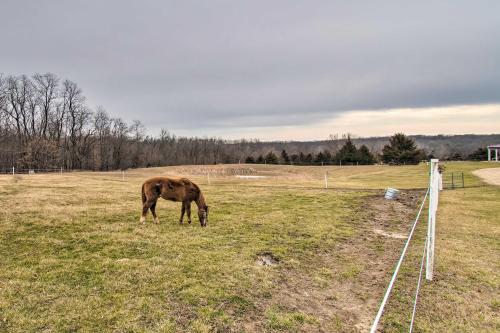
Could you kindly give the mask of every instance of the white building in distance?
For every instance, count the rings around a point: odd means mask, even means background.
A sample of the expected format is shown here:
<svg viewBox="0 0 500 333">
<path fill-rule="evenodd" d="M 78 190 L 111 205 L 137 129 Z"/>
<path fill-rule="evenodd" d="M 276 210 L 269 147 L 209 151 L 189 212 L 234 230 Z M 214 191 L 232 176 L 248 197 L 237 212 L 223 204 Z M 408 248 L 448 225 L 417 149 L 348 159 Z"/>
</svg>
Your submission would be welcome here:
<svg viewBox="0 0 500 333">
<path fill-rule="evenodd" d="M 488 156 L 488 161 L 494 161 L 498 162 L 499 160 L 499 156 L 500 144 L 495 144 L 497 145 L 493 145 L 487 146 Z M 494 154 L 491 153 L 494 152 Z M 495 156 L 492 156 L 493 155 Z"/>
</svg>

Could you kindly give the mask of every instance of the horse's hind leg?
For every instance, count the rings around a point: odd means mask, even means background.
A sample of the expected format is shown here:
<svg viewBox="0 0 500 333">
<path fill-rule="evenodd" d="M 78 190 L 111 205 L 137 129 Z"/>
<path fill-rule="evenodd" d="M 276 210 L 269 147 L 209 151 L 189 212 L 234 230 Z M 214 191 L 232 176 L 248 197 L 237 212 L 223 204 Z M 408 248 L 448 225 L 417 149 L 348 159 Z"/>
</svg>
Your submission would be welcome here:
<svg viewBox="0 0 500 333">
<path fill-rule="evenodd" d="M 148 204 L 146 201 L 143 205 L 143 207 L 142 214 L 140 219 L 140 223 L 146 223 L 146 218 L 147 212 L 149 208 Z"/>
<path fill-rule="evenodd" d="M 154 219 L 154 223 L 159 224 L 159 220 L 156 214 L 155 210 L 157 202 L 158 201 L 153 201 L 155 202 L 151 205 L 150 209 L 152 213 Z"/>
<path fill-rule="evenodd" d="M 183 219 L 185 212 L 186 208 L 185 206 L 185 202 L 182 202 L 181 214 L 179 222 L 181 224 L 183 223 Z"/>
<path fill-rule="evenodd" d="M 147 212 L 152 206 L 154 204 L 156 204 L 156 200 L 147 200 L 143 205 L 142 215 L 140 221 L 141 223 L 145 223 L 146 222 L 146 218 Z"/>
</svg>

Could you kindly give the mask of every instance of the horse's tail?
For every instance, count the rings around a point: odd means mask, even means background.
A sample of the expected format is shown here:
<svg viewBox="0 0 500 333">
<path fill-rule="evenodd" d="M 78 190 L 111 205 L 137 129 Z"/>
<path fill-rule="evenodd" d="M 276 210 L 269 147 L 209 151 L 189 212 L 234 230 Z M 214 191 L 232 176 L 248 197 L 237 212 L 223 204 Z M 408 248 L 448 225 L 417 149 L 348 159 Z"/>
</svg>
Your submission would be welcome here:
<svg viewBox="0 0 500 333">
<path fill-rule="evenodd" d="M 143 205 L 146 203 L 147 199 L 145 192 L 145 182 L 142 186 L 141 193 L 142 197 L 142 201 Z"/>
</svg>

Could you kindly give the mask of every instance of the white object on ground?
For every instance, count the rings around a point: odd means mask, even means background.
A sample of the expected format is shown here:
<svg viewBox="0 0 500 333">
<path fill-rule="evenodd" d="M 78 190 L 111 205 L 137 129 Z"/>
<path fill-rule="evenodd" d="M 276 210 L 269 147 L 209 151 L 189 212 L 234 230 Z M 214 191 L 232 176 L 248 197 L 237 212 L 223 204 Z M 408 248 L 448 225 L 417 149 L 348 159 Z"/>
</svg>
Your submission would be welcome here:
<svg viewBox="0 0 500 333">
<path fill-rule="evenodd" d="M 385 199 L 395 199 L 397 198 L 399 194 L 399 190 L 392 188 L 387 188 L 385 194 Z"/>
</svg>

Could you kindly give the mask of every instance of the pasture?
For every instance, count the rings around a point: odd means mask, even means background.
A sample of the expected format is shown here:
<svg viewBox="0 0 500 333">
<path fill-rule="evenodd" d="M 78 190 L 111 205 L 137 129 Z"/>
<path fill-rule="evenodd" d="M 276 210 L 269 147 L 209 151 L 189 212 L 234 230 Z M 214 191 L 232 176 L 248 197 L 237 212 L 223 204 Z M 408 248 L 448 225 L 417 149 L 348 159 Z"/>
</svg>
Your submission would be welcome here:
<svg viewBox="0 0 500 333">
<path fill-rule="evenodd" d="M 121 172 L 98 173 L 89 172 L 0 176 L 0 331 L 15 332 L 366 332 L 376 312 L 428 182 L 428 166 L 393 166 L 314 167 L 251 165 L 220 165 L 215 166 L 185 166 L 132 170 L 126 172 L 124 181 Z M 464 171 L 466 188 L 443 191 L 438 212 L 436 247 L 435 280 L 421 287 L 415 332 L 488 332 L 499 330 L 500 236 L 500 187 L 486 184 L 472 173 L 477 168 L 496 167 L 497 163 L 447 163 L 447 171 Z M 180 204 L 160 200 L 156 209 L 161 223 L 153 225 L 150 213 L 146 225 L 139 224 L 141 209 L 140 185 L 147 178 L 161 175 L 180 175 L 188 177 L 200 186 L 210 207 L 208 228 L 201 228 L 193 207 L 193 225 L 179 225 Z M 382 322 L 384 332 L 406 332 L 426 226 L 425 217 L 420 224 Z M 382 198 L 384 187 L 403 189 L 399 200 L 387 201 Z M 328 175 L 329 189 L 323 189 L 325 171 Z"/>
</svg>

